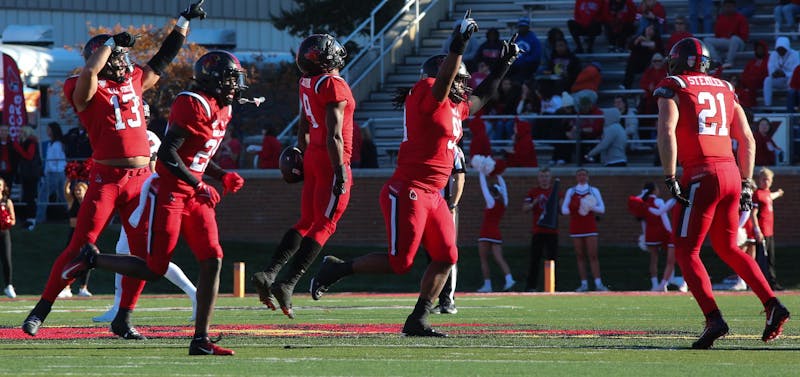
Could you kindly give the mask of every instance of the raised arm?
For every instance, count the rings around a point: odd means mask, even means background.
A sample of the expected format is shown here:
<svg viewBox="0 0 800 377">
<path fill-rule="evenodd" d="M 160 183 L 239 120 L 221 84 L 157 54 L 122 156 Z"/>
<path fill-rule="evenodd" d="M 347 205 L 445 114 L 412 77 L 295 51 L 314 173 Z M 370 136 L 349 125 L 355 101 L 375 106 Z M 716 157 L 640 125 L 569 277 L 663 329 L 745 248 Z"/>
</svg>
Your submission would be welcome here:
<svg viewBox="0 0 800 377">
<path fill-rule="evenodd" d="M 181 13 L 172 31 L 164 40 L 158 52 L 154 55 L 143 69 L 142 88 L 145 91 L 153 87 L 158 81 L 164 70 L 177 55 L 182 47 L 188 33 L 189 21 L 196 18 L 203 19 L 206 17 L 206 13 L 202 7 L 204 0 L 200 0 L 196 3 L 193 3 Z"/>
</svg>

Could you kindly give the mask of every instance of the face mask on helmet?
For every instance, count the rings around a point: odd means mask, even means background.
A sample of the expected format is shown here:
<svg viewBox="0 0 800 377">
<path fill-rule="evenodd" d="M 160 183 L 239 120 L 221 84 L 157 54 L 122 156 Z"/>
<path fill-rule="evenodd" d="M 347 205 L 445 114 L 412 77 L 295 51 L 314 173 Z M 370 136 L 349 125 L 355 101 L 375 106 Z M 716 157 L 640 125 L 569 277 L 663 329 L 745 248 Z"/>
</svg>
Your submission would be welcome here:
<svg viewBox="0 0 800 377">
<path fill-rule="evenodd" d="M 711 61 L 710 54 L 704 44 L 700 40 L 690 37 L 683 39 L 674 45 L 670 51 L 667 61 L 668 66 L 668 70 L 671 75 L 683 74 L 690 72 L 706 73 L 711 65 Z"/>
<path fill-rule="evenodd" d="M 241 92 L 247 89 L 246 79 L 246 75 L 237 58 L 228 52 L 214 51 L 203 56 L 195 63 L 194 70 L 194 80 L 202 91 L 212 96 L 223 105 L 230 105 L 235 100 L 241 99 Z"/>
<path fill-rule="evenodd" d="M 133 71 L 133 66 L 130 61 L 127 48 L 114 47 L 103 69 L 98 76 L 109 79 L 119 83 L 124 82 L 129 73 Z"/>
<path fill-rule="evenodd" d="M 124 82 L 128 74 L 133 71 L 133 65 L 130 61 L 127 48 L 119 47 L 114 47 L 102 70 L 98 73 L 98 77 L 102 79 L 108 79 L 120 83 Z M 87 61 L 96 50 L 104 44 L 111 35 L 105 34 L 100 34 L 93 37 L 86 43 L 82 52 L 83 57 Z"/>
<path fill-rule="evenodd" d="M 462 62 L 459 67 L 455 78 L 450 90 L 448 97 L 455 103 L 460 103 L 468 99 L 473 89 L 469 85 L 469 80 L 471 76 L 463 62 Z M 422 78 L 436 78 L 440 67 L 446 58 L 446 55 L 435 55 L 424 62 L 421 69 Z"/>
</svg>

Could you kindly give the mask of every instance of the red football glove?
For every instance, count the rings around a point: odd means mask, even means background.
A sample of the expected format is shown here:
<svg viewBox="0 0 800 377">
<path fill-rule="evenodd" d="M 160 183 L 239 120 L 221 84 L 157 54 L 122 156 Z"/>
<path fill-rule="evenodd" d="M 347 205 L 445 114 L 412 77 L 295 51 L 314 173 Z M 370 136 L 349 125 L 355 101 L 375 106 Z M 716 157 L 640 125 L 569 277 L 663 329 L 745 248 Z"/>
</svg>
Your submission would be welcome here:
<svg viewBox="0 0 800 377">
<path fill-rule="evenodd" d="M 220 202 L 220 195 L 216 189 L 212 186 L 208 185 L 204 182 L 201 181 L 195 188 L 195 195 L 198 201 L 204 204 L 207 204 L 213 208 Z"/>
<path fill-rule="evenodd" d="M 229 172 L 224 174 L 222 178 L 222 182 L 224 189 L 223 194 L 234 193 L 238 192 L 243 186 L 245 181 L 238 173 L 234 172 Z"/>
</svg>

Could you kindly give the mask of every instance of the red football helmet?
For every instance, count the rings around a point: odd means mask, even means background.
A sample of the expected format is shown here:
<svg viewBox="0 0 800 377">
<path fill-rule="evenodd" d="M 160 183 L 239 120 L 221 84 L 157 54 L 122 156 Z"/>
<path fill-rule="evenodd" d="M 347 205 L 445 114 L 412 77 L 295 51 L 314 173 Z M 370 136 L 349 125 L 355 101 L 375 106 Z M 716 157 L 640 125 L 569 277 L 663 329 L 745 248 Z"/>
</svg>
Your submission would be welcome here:
<svg viewBox="0 0 800 377">
<path fill-rule="evenodd" d="M 283 150 L 279 158 L 279 168 L 285 181 L 288 183 L 295 183 L 303 181 L 304 177 L 303 162 L 303 156 L 302 152 L 298 147 L 290 146 Z"/>
<path fill-rule="evenodd" d="M 670 75 L 674 75 L 683 74 L 689 71 L 701 73 L 707 73 L 711 60 L 709 51 L 702 41 L 696 38 L 689 37 L 681 40 L 674 45 L 670 51 L 668 58 L 668 69 Z"/>
</svg>

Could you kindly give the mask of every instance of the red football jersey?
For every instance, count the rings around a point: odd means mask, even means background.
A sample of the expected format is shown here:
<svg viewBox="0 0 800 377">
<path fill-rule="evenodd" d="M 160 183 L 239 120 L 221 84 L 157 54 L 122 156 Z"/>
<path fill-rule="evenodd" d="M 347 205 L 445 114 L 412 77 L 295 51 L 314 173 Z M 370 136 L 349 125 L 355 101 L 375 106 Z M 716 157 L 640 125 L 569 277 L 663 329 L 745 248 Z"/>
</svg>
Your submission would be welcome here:
<svg viewBox="0 0 800 377">
<path fill-rule="evenodd" d="M 554 234 L 558 234 L 558 229 L 545 228 L 538 225 L 538 222 L 543 213 L 548 199 L 552 191 L 552 187 L 547 189 L 543 189 L 537 186 L 531 189 L 527 194 L 524 201 L 531 203 L 536 199 L 539 198 L 540 200 L 538 204 L 531 209 L 533 221 L 531 233 L 538 234 L 545 233 Z"/>
<path fill-rule="evenodd" d="M 462 136 L 462 121 L 469 116 L 469 102 L 454 103 L 450 98 L 446 98 L 441 102 L 437 102 L 432 95 L 433 78 L 427 78 L 416 83 L 406 99 L 405 106 L 404 136 L 399 148 L 397 164 L 394 178 L 407 181 L 416 186 L 435 191 L 442 189 L 447 183 L 455 162 L 455 149 Z"/>
<path fill-rule="evenodd" d="M 308 147 L 326 149 L 327 145 L 326 108 L 328 104 L 346 101 L 345 110 L 343 120 L 342 134 L 344 145 L 344 164 L 350 164 L 353 147 L 353 115 L 355 107 L 355 102 L 350 87 L 342 77 L 334 75 L 324 74 L 312 77 L 301 77 L 299 85 L 299 93 L 301 104 L 304 110 L 309 127 L 309 140 Z M 327 156 L 327 152 L 319 155 Z"/>
<path fill-rule="evenodd" d="M 758 189 L 754 192 L 753 199 L 753 203 L 758 209 L 758 225 L 763 236 L 767 237 L 774 236 L 774 216 L 773 201 L 769 189 Z"/>
<path fill-rule="evenodd" d="M 133 71 L 122 84 L 111 80 L 99 79 L 96 93 L 88 103 L 88 107 L 81 112 L 76 112 L 81 123 L 86 130 L 89 137 L 93 153 L 92 158 L 96 160 L 102 160 L 124 158 L 140 156 L 150 156 L 141 96 L 143 71 L 140 67 L 135 66 Z M 65 81 L 63 91 L 65 98 L 74 110 L 73 96 L 78 76 L 72 76 Z"/>
<path fill-rule="evenodd" d="M 727 81 L 702 74 L 668 76 L 659 83 L 657 87 L 664 87 L 673 91 L 679 100 L 678 108 L 680 115 L 676 129 L 676 135 L 678 148 L 677 155 L 678 162 L 684 167 L 696 165 L 709 160 L 733 159 L 732 145 L 730 133 L 731 122 L 734 116 L 734 106 L 738 101 L 733 86 Z"/>
<path fill-rule="evenodd" d="M 167 128 L 172 127 L 180 127 L 189 133 L 182 145 L 178 148 L 177 152 L 181 160 L 195 177 L 201 179 L 209 161 L 215 154 L 225 134 L 227 126 L 231 119 L 232 111 L 231 106 L 219 107 L 216 100 L 201 93 L 184 91 L 178 94 L 171 107 Z M 190 192 L 194 190 L 189 184 L 180 180 L 165 167 L 163 161 L 159 160 L 156 166 L 156 171 L 163 180 L 169 181 L 174 180 L 178 188 L 185 192 Z"/>
</svg>

